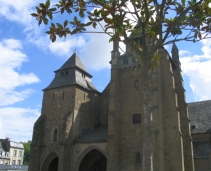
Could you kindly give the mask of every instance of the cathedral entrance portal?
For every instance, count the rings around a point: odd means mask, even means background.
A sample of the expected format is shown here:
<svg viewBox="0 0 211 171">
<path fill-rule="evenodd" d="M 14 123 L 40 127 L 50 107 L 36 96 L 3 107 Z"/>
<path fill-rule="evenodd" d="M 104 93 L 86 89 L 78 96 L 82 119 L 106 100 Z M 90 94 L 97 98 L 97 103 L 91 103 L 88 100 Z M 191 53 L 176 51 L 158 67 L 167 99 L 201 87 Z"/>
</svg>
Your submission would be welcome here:
<svg viewBox="0 0 211 171">
<path fill-rule="evenodd" d="M 48 171 L 58 171 L 58 163 L 59 161 L 58 157 L 55 157 L 51 162 L 49 166 Z"/>
<path fill-rule="evenodd" d="M 51 153 L 46 159 L 44 163 L 43 164 L 42 171 L 58 171 L 59 159 L 55 153 Z"/>
<path fill-rule="evenodd" d="M 88 153 L 85 155 L 80 164 L 79 171 L 106 171 L 107 160 L 105 156 L 99 151 L 95 149 L 93 150 L 92 150 Z"/>
</svg>

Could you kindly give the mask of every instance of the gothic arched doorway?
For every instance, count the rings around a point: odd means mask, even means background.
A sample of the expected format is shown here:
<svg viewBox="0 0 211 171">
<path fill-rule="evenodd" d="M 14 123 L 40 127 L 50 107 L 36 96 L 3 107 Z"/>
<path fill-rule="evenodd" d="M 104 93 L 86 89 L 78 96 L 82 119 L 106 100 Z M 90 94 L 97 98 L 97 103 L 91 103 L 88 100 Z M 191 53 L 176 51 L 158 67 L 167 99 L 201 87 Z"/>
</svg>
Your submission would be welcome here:
<svg viewBox="0 0 211 171">
<path fill-rule="evenodd" d="M 49 171 L 58 171 L 58 164 L 59 160 L 58 157 L 55 157 L 51 162 L 49 165 L 48 170 Z"/>
<path fill-rule="evenodd" d="M 92 150 L 88 153 L 85 155 L 80 164 L 79 171 L 106 171 L 107 160 L 105 156 L 99 151 L 95 149 L 93 150 Z"/>
<path fill-rule="evenodd" d="M 43 165 L 42 170 L 43 171 L 58 171 L 59 159 L 55 153 L 51 153 L 46 159 Z"/>
</svg>

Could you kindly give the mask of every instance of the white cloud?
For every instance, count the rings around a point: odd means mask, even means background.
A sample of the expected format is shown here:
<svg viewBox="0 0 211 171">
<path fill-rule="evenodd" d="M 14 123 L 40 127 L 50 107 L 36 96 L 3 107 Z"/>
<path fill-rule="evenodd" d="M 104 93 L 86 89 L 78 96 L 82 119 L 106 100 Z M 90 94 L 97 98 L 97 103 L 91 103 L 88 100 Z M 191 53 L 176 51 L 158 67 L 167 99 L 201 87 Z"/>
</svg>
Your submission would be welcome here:
<svg viewBox="0 0 211 171">
<path fill-rule="evenodd" d="M 2 16 L 6 19 L 10 21 L 14 21 L 19 23 L 27 25 L 30 21 L 31 23 L 32 18 L 30 14 L 35 10 L 35 9 L 36 8 L 32 9 L 36 5 L 38 1 L 30 0 L 25 1 L 21 0 L 15 0 L 17 1 L 11 0 L 0 0 L 0 16 Z"/>
<path fill-rule="evenodd" d="M 110 52 L 112 51 L 113 43 L 107 43 L 109 42 L 109 38 L 107 35 L 99 34 L 95 34 L 91 36 L 89 36 L 88 42 L 87 40 L 86 44 L 80 51 L 81 56 L 80 56 L 83 62 L 87 67 L 88 68 L 95 70 L 98 70 L 111 67 L 110 66 L 109 62 L 111 59 L 111 54 Z"/>
<path fill-rule="evenodd" d="M 29 109 L 19 108 L 7 107 L 3 107 L 5 108 L 0 108 L 0 137 L 3 138 L 9 137 L 11 141 L 22 141 L 27 142 L 25 141 L 31 140 L 32 132 L 33 128 L 33 124 L 37 119 L 39 117 L 40 113 L 37 109 Z"/>
<path fill-rule="evenodd" d="M 27 56 L 21 51 L 22 47 L 21 43 L 19 40 L 13 39 L 5 39 L 1 41 L 0 42 L 0 53 L 1 51 L 0 60 L 0 66 L 1 70 L 0 75 L 0 106 L 4 106 L 6 105 L 13 104 L 16 102 L 21 101 L 27 98 L 27 96 L 33 91 L 29 89 L 28 89 L 17 92 L 15 89 L 16 88 L 23 85 L 35 83 L 39 81 L 39 79 L 36 75 L 32 73 L 25 74 L 18 73 L 18 70 L 20 70 L 22 63 L 26 61 L 27 60 Z"/>
<path fill-rule="evenodd" d="M 195 55 L 191 56 L 190 52 L 183 53 L 182 55 L 184 55 L 180 60 L 182 64 L 182 68 L 183 72 L 187 77 L 188 75 L 190 87 L 192 88 L 195 98 L 196 101 L 200 100 L 199 101 L 211 99 L 211 87 L 210 89 L 211 81 L 211 55 L 211 43 L 207 40 L 203 40 L 202 42 L 203 46 L 202 49 L 203 55 Z M 187 55 L 189 56 L 184 56 Z"/>
<path fill-rule="evenodd" d="M 81 47 L 85 45 L 85 41 L 84 37 L 80 36 L 76 37 L 72 37 L 70 40 L 70 38 L 62 39 L 57 39 L 57 41 L 53 43 L 51 41 L 49 44 L 49 48 L 53 54 L 54 53 L 57 54 L 59 56 L 70 56 L 71 50 L 72 48 L 76 48 L 76 49 Z"/>
<path fill-rule="evenodd" d="M 179 56 L 190 55 L 191 53 L 189 51 L 181 50 L 179 52 Z"/>
</svg>

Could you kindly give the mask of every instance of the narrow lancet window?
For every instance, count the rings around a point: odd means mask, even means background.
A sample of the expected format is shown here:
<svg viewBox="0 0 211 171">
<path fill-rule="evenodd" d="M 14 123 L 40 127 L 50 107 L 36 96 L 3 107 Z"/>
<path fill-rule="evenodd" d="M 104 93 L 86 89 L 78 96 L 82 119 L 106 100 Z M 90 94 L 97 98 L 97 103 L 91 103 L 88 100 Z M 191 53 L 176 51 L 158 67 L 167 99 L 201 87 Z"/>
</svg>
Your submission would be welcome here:
<svg viewBox="0 0 211 171">
<path fill-rule="evenodd" d="M 58 136 L 58 131 L 59 130 L 55 129 L 53 135 L 53 142 L 57 142 Z"/>
<path fill-rule="evenodd" d="M 136 164 L 140 164 L 141 162 L 141 155 L 139 151 L 136 151 L 135 156 L 135 162 Z"/>
</svg>

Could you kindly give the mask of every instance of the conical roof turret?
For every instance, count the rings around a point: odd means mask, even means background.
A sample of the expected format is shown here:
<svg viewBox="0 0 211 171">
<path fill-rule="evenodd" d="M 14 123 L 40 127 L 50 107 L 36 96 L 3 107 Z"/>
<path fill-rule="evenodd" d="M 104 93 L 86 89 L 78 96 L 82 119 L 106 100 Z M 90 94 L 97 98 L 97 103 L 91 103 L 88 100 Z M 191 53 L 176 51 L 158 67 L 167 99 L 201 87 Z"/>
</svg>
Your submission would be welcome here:
<svg viewBox="0 0 211 171">
<path fill-rule="evenodd" d="M 54 72 L 58 72 L 59 71 L 68 69 L 73 68 L 77 68 L 85 72 L 90 76 L 92 77 L 88 72 L 81 61 L 76 52 L 74 52 L 72 56 L 57 70 Z"/>
<path fill-rule="evenodd" d="M 73 85 L 77 85 L 82 87 L 88 90 L 93 91 L 98 91 L 92 83 L 91 80 L 92 76 L 88 72 L 81 61 L 75 51 L 72 56 L 57 70 L 53 72 L 55 72 L 55 77 L 49 85 L 49 86 L 44 89 L 44 91 L 50 89 Z"/>
</svg>

